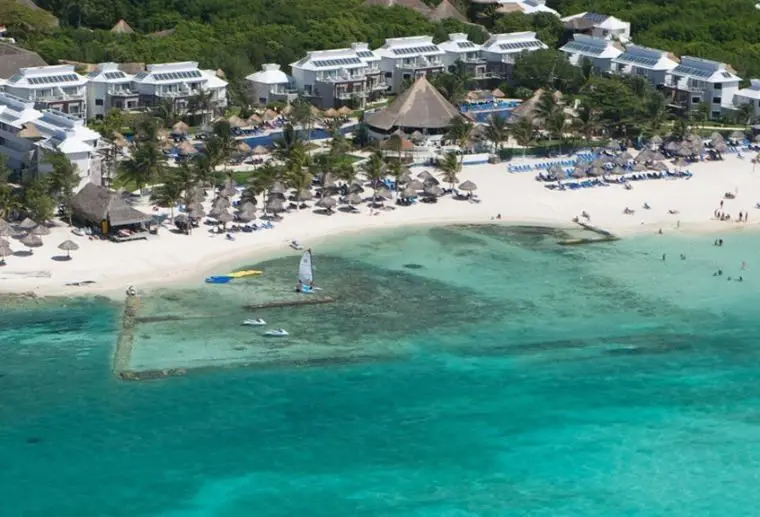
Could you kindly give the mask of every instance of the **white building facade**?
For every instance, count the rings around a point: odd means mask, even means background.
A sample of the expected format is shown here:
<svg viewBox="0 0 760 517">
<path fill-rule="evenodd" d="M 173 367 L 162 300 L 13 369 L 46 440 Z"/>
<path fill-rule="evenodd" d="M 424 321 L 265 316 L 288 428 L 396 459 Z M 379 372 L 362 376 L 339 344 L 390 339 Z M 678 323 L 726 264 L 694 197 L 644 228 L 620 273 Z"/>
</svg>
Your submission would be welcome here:
<svg viewBox="0 0 760 517">
<path fill-rule="evenodd" d="M 102 119 L 108 111 L 115 108 L 124 111 L 131 111 L 139 108 L 139 94 L 133 85 L 134 76 L 121 71 L 116 63 L 100 63 L 94 71 L 88 74 L 87 93 L 87 119 Z"/>
<path fill-rule="evenodd" d="M 380 67 L 389 86 L 389 93 L 399 93 L 407 82 L 413 81 L 420 77 L 441 72 L 445 70 L 444 57 L 446 53 L 438 45 L 434 44 L 432 36 L 412 36 L 414 37 L 392 38 L 386 39 L 384 45 L 374 51 L 381 58 Z"/>
<path fill-rule="evenodd" d="M 760 116 L 760 79 L 750 79 L 750 87 L 738 90 L 734 95 L 733 104 L 737 107 L 747 104 L 751 105 L 753 109 L 752 113 L 754 118 Z"/>
<path fill-rule="evenodd" d="M 348 105 L 358 108 L 364 107 L 367 101 L 380 96 L 387 88 L 380 65 L 380 57 L 370 50 L 366 43 L 355 43 L 349 48 L 309 52 L 305 57 L 290 65 L 295 86 L 311 103 L 323 109 Z"/>
<path fill-rule="evenodd" d="M 442 59 L 446 71 L 451 72 L 455 72 L 459 67 L 463 67 L 465 73 L 475 79 L 483 79 L 487 78 L 487 68 L 486 61 L 481 52 L 481 45 L 469 41 L 467 34 L 463 33 L 451 33 L 447 41 L 438 44 L 438 47 L 444 51 Z"/>
<path fill-rule="evenodd" d="M 171 103 L 175 111 L 179 113 L 186 113 L 192 108 L 193 98 L 202 92 L 209 96 L 209 104 L 208 111 L 218 112 L 227 107 L 227 97 L 226 92 L 227 82 L 218 77 L 212 72 L 198 69 L 198 62 L 179 62 L 173 63 L 148 65 L 146 71 L 137 74 L 133 80 L 133 87 L 139 95 L 140 106 L 155 107 L 166 102 Z"/>
<path fill-rule="evenodd" d="M 612 71 L 612 64 L 613 60 L 619 57 L 623 52 L 616 43 L 606 39 L 589 36 L 582 34 L 575 34 L 572 40 L 559 49 L 566 54 L 571 64 L 578 66 L 582 66 L 585 62 L 589 62 L 595 71 L 599 73 L 606 73 Z"/>
<path fill-rule="evenodd" d="M 48 152 L 61 151 L 79 171 L 82 185 L 88 182 L 101 183 L 101 157 L 97 151 L 100 135 L 86 127 L 82 118 L 51 110 L 41 111 L 35 108 L 34 102 L 7 93 L 0 93 L 0 153 L 5 157 L 7 165 L 14 174 L 25 177 L 42 177 L 52 169 L 44 156 Z"/>
<path fill-rule="evenodd" d="M 631 38 L 631 24 L 612 16 L 590 12 L 586 12 L 562 18 L 562 20 L 567 29 L 572 31 L 582 33 L 594 37 L 618 41 L 625 43 L 629 42 Z"/>
<path fill-rule="evenodd" d="M 51 109 L 80 118 L 86 117 L 87 110 L 86 93 L 87 78 L 76 73 L 73 65 L 55 65 L 49 66 L 22 68 L 5 82 L 5 91 L 17 97 L 33 102 L 35 107 L 39 109 Z"/>
<path fill-rule="evenodd" d="M 644 77 L 655 87 L 665 84 L 670 73 L 674 69 L 678 66 L 678 62 L 675 57 L 665 51 L 640 46 L 631 44 L 626 47 L 625 51 L 612 61 L 612 71 L 620 74 Z"/>
<path fill-rule="evenodd" d="M 544 43 L 537 39 L 535 32 L 516 32 L 512 33 L 494 34 L 482 45 L 482 54 L 487 63 L 487 72 L 492 76 L 511 81 L 515 62 L 518 57 L 524 53 L 549 48 Z"/>
<path fill-rule="evenodd" d="M 263 64 L 261 70 L 247 76 L 246 79 L 246 89 L 248 98 L 253 104 L 264 105 L 274 102 L 289 102 L 295 99 L 297 95 L 294 82 L 280 68 L 280 64 Z"/>
<path fill-rule="evenodd" d="M 712 119 L 720 117 L 724 111 L 734 109 L 734 96 L 739 90 L 740 78 L 724 63 L 717 62 L 689 56 L 683 56 L 679 65 L 672 70 L 668 76 L 663 90 L 670 95 L 671 103 L 677 107 L 686 110 L 692 110 L 696 105 L 703 104 L 708 105 L 708 116 Z"/>
</svg>

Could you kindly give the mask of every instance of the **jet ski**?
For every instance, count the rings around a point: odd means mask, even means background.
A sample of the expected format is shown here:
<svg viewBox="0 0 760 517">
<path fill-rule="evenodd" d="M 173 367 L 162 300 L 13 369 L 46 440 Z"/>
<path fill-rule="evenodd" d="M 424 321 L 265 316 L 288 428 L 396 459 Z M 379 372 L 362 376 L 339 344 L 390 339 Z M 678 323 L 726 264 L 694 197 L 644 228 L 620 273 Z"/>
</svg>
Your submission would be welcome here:
<svg viewBox="0 0 760 517">
<path fill-rule="evenodd" d="M 289 335 L 289 333 L 284 329 L 274 329 L 276 330 L 271 330 L 264 333 L 263 335 L 266 337 L 285 337 Z"/>
<path fill-rule="evenodd" d="M 266 325 L 266 321 L 261 318 L 256 318 L 258 319 L 247 319 L 242 322 L 242 325 L 247 326 L 261 326 Z"/>
</svg>

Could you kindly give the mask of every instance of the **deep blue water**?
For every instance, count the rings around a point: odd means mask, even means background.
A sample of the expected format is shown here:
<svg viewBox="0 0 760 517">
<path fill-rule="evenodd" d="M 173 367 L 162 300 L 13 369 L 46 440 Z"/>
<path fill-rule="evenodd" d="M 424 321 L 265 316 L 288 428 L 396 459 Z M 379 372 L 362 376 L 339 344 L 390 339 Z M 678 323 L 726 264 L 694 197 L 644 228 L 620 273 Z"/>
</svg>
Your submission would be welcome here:
<svg viewBox="0 0 760 517">
<path fill-rule="evenodd" d="M 234 306 L 246 292 L 200 287 L 191 294 L 170 292 L 145 301 L 168 311 L 208 310 L 212 319 L 140 327 L 134 347 L 156 347 L 138 357 L 146 363 L 179 349 L 203 348 L 211 357 L 226 354 L 234 343 L 254 352 L 251 360 L 282 352 L 303 361 L 204 371 L 177 378 L 133 383 L 116 380 L 110 373 L 119 309 L 95 300 L 0 312 L 0 515 L 5 516 L 386 516 L 705 516 L 754 515 L 760 501 L 755 482 L 760 472 L 759 326 L 755 316 L 760 278 L 737 267 L 760 245 L 757 235 L 725 236 L 725 248 L 714 248 L 710 238 L 641 238 L 579 249 L 556 246 L 556 235 L 484 227 L 389 232 L 316 250 L 315 263 L 321 284 L 340 299 L 335 305 L 266 312 L 265 318 L 292 331 L 295 341 L 273 345 L 254 334 L 242 335 Z M 296 255 L 261 264 L 271 285 L 290 282 Z M 372 358 L 307 365 L 324 347 Z M 718 266 L 726 272 L 721 278 L 711 276 Z M 741 283 L 726 278 L 743 274 Z"/>
<path fill-rule="evenodd" d="M 275 132 L 266 135 L 254 136 L 242 139 L 252 148 L 257 145 L 261 145 L 265 147 L 272 147 L 274 142 L 283 137 L 281 132 Z M 314 128 L 309 131 L 311 140 L 331 138 L 331 136 L 328 132 L 320 128 Z M 341 128 L 341 131 L 344 135 L 356 129 L 356 125 L 352 125 Z M 306 130 L 299 130 L 298 134 L 300 138 L 305 139 L 307 138 L 307 134 Z"/>
</svg>

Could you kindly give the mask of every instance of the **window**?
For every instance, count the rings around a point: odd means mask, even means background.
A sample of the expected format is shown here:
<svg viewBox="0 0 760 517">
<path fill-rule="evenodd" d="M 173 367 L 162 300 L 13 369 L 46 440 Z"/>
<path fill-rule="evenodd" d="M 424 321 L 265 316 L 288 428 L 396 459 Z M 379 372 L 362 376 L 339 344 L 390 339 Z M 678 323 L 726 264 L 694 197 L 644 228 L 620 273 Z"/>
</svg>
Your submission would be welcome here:
<svg viewBox="0 0 760 517">
<path fill-rule="evenodd" d="M 722 84 L 720 83 L 716 83 L 713 85 L 713 89 L 716 90 L 721 90 L 722 88 Z"/>
<path fill-rule="evenodd" d="M 96 99 L 95 101 L 95 105 L 98 106 L 103 106 L 104 104 L 104 100 L 102 99 Z"/>
<path fill-rule="evenodd" d="M 712 102 L 715 104 L 720 104 L 721 102 L 721 98 L 719 97 L 713 97 Z"/>
<path fill-rule="evenodd" d="M 5 138 L 4 137 L 0 137 L 0 145 L 4 145 L 6 142 Z"/>
<path fill-rule="evenodd" d="M 390 72 L 386 72 L 385 75 L 386 78 L 388 79 L 392 78 L 392 73 Z"/>
<path fill-rule="evenodd" d="M 719 118 L 721 114 L 721 112 L 719 111 L 712 111 L 711 116 L 711 118 Z"/>
<path fill-rule="evenodd" d="M 404 80 L 407 80 L 411 78 L 410 74 L 406 73 L 404 74 L 402 75 L 404 76 L 402 76 Z"/>
<path fill-rule="evenodd" d="M 701 98 L 699 97 L 692 97 L 691 101 L 693 105 L 694 104 L 697 104 L 701 102 Z"/>
</svg>

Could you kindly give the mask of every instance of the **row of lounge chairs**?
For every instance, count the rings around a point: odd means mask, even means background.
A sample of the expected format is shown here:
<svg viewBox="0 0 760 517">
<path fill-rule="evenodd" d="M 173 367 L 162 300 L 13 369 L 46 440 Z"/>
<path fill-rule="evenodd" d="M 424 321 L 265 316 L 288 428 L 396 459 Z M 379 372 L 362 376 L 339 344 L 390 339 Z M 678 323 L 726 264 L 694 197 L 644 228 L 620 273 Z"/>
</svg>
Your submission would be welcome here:
<svg viewBox="0 0 760 517">
<path fill-rule="evenodd" d="M 616 184 L 627 185 L 633 181 L 639 181 L 660 179 L 689 178 L 694 174 L 688 171 L 659 172 L 655 171 L 636 173 L 616 177 L 590 178 L 565 182 L 558 182 L 544 185 L 548 190 L 576 190 L 584 188 L 603 187 L 607 187 Z"/>
</svg>

